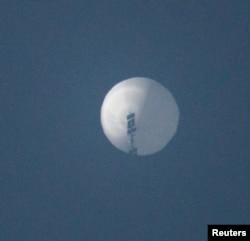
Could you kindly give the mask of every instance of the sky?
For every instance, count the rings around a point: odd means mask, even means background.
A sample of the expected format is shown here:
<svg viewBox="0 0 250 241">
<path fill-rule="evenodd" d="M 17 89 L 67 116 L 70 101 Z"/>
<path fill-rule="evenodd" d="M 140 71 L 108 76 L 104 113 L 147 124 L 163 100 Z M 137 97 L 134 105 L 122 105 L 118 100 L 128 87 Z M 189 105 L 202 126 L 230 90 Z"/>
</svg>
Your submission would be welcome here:
<svg viewBox="0 0 250 241">
<path fill-rule="evenodd" d="M 207 240 L 207 224 L 250 224 L 250 218 L 250 150 L 249 146 L 250 58 L 250 2 L 246 0 L 220 0 L 216 1 L 194 0 L 109 0 L 105 1 L 91 0 L 36 0 L 14 1 L 1 0 L 0 6 L 0 240 L 13 241 L 129 241 L 194 241 Z M 180 120 L 176 135 L 162 151 L 150 156 L 131 156 L 116 149 L 105 137 L 100 122 L 100 109 L 105 96 L 112 86 L 125 79 L 137 76 L 145 76 L 156 80 L 172 92 L 180 108 Z"/>
</svg>

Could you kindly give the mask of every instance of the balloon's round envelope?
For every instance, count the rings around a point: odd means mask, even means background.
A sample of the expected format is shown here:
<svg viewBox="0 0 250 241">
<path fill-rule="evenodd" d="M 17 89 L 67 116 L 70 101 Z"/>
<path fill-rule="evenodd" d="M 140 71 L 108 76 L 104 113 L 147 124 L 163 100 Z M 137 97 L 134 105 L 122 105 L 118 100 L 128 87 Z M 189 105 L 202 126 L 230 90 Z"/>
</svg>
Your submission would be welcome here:
<svg viewBox="0 0 250 241">
<path fill-rule="evenodd" d="M 104 100 L 101 109 L 101 123 L 105 134 L 109 140 L 114 146 L 123 151 L 131 154 L 144 155 L 152 154 L 159 151 L 167 145 L 176 132 L 179 119 L 179 110 L 175 100 L 171 93 L 167 89 L 157 82 L 151 79 L 142 77 L 135 77 L 123 81 L 117 84 L 109 91 Z"/>
</svg>

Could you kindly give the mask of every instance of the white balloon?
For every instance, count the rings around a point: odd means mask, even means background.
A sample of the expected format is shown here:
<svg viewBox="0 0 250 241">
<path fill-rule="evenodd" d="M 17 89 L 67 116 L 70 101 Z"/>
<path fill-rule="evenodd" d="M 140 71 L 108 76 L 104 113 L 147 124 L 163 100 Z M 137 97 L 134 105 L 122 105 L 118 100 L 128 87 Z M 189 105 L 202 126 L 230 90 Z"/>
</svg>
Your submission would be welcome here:
<svg viewBox="0 0 250 241">
<path fill-rule="evenodd" d="M 179 118 L 179 110 L 175 100 L 171 93 L 167 89 L 157 82 L 151 79 L 142 77 L 136 77 L 122 81 L 114 86 L 107 94 L 103 102 L 101 109 L 101 122 L 104 133 L 112 144 L 119 149 L 125 152 L 140 155 L 145 155 L 152 154 L 159 151 L 166 146 L 175 134 L 177 129 Z"/>
</svg>

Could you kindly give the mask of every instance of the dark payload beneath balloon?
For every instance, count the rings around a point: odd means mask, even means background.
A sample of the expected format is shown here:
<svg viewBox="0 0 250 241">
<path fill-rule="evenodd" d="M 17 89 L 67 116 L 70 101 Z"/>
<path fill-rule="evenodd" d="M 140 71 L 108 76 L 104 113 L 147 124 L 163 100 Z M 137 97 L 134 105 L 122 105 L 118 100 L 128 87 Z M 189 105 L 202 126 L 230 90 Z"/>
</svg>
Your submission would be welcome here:
<svg viewBox="0 0 250 241">
<path fill-rule="evenodd" d="M 119 149 L 128 153 L 140 155 L 147 155 L 155 153 L 163 149 L 176 133 L 179 119 L 179 110 L 175 100 L 171 93 L 167 89 L 157 82 L 149 78 L 135 77 L 123 81 L 115 85 L 107 94 L 102 105 L 101 112 L 101 122 L 104 133 L 112 144 Z"/>
</svg>

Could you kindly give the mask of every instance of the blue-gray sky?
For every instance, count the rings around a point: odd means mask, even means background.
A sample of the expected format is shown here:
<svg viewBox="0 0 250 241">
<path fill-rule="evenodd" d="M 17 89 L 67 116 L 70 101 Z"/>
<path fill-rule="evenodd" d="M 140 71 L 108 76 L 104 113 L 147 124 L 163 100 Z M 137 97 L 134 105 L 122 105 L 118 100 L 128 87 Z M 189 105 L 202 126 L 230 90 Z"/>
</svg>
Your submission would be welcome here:
<svg viewBox="0 0 250 241">
<path fill-rule="evenodd" d="M 99 1 L 81 0 L 11 1 L 3 0 L 0 4 L 0 188 L 0 239 L 11 241 L 42 241 L 46 240 L 61 241 L 163 241 L 206 240 L 206 224 L 229 223 L 250 223 L 250 159 L 249 141 L 250 43 L 250 2 L 246 0 L 220 0 L 216 1 L 194 0 L 155 0 Z M 132 157 L 114 148 L 103 134 L 100 123 L 100 108 L 105 95 L 113 85 L 122 80 L 136 76 L 143 76 L 153 78 L 169 89 L 175 97 L 181 112 L 179 127 L 176 135 L 166 148 L 155 155 L 144 157 Z"/>
</svg>

